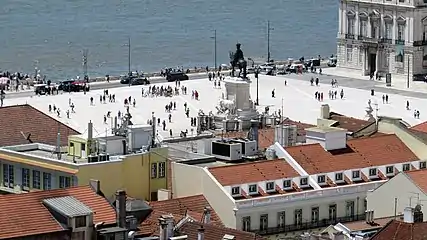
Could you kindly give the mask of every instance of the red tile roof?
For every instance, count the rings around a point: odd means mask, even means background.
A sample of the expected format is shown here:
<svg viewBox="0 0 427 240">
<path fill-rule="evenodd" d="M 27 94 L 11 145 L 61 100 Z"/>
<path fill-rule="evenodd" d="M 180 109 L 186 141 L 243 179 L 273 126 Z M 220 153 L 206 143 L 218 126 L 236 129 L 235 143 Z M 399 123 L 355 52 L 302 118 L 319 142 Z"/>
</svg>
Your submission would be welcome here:
<svg viewBox="0 0 427 240">
<path fill-rule="evenodd" d="M 340 223 L 342 224 L 353 232 L 354 231 L 364 231 L 377 229 L 381 228 L 387 224 L 392 220 L 396 218 L 394 217 L 383 217 L 385 218 L 380 218 L 374 219 L 374 222 L 372 223 L 367 223 L 366 220 L 349 222 L 347 223 Z"/>
<path fill-rule="evenodd" d="M 277 180 L 277 179 L 294 177 L 299 175 L 287 162 L 283 160 L 278 159 L 276 160 L 268 160 L 257 162 L 239 164 L 233 165 L 229 165 L 209 168 L 209 170 L 212 174 L 223 186 L 238 185 L 238 184 L 255 182 L 273 180 Z"/>
<path fill-rule="evenodd" d="M 341 128 L 346 129 L 351 132 L 356 132 L 372 124 L 376 124 L 372 120 L 372 122 L 360 119 L 345 116 L 338 113 L 332 112 L 331 112 L 328 119 L 333 120 L 338 122 L 332 126 Z"/>
<path fill-rule="evenodd" d="M 421 123 L 410 128 L 413 130 L 419 131 L 420 132 L 427 133 L 427 121 L 422 123 Z"/>
<path fill-rule="evenodd" d="M 4 195 L 0 196 L 0 206 L 2 206 L 2 210 L 0 214 L 0 239 L 18 238 L 28 236 L 56 232 L 64 230 L 51 214 L 47 208 L 43 205 L 42 200 L 50 198 L 72 196 L 90 208 L 94 213 L 94 222 L 103 222 L 106 224 L 114 224 L 116 221 L 116 213 L 113 207 L 109 204 L 107 200 L 95 193 L 90 186 L 81 186 L 65 189 L 60 189 L 45 191 L 41 191 L 19 194 Z"/>
<path fill-rule="evenodd" d="M 392 220 L 372 237 L 371 240 L 423 240 L 427 239 L 427 222 L 417 223 L 407 223 L 400 221 L 396 220 Z"/>
<path fill-rule="evenodd" d="M 347 141 L 347 147 L 348 148 L 330 151 L 326 151 L 320 144 L 313 144 L 289 147 L 285 148 L 288 153 L 310 174 L 333 172 L 350 169 L 359 169 L 374 166 L 378 166 L 413 161 L 419 160 L 419 158 L 394 134 L 387 135 L 368 138 L 352 139 Z"/>
<path fill-rule="evenodd" d="M 205 207 L 211 207 L 211 221 L 215 224 L 222 225 L 222 222 L 216 213 L 212 208 L 209 203 L 203 195 L 194 195 L 196 196 L 191 196 L 161 201 L 154 201 L 149 203 L 153 211 L 148 217 L 147 219 L 143 221 L 139 228 L 140 230 L 140 234 L 147 235 L 151 235 L 157 232 L 159 228 L 159 223 L 158 219 L 163 215 L 172 214 L 176 222 L 188 215 L 197 220 L 201 222 Z"/>
<path fill-rule="evenodd" d="M 66 146 L 68 142 L 68 136 L 79 134 L 77 131 L 65 125 L 33 107 L 29 105 L 20 105 L 18 106 L 0 107 L 0 146 L 9 146 L 13 145 L 26 144 L 31 143 L 26 139 L 30 133 L 31 135 L 30 140 L 35 143 L 41 143 L 53 145 L 56 145 L 58 127 L 61 134 L 61 143 Z"/>
<path fill-rule="evenodd" d="M 223 239 L 224 235 L 228 234 L 234 236 L 236 240 L 264 240 L 265 238 L 260 236 L 253 233 L 238 230 L 224 227 L 217 226 L 209 224 L 202 224 L 194 222 L 187 222 L 179 229 L 180 233 L 188 236 L 188 239 L 197 239 L 198 234 L 198 230 L 203 226 L 204 232 L 204 240 L 218 240 Z"/>
<path fill-rule="evenodd" d="M 423 169 L 421 170 L 417 170 L 409 171 L 404 173 L 425 193 L 427 193 L 427 169 Z"/>
</svg>

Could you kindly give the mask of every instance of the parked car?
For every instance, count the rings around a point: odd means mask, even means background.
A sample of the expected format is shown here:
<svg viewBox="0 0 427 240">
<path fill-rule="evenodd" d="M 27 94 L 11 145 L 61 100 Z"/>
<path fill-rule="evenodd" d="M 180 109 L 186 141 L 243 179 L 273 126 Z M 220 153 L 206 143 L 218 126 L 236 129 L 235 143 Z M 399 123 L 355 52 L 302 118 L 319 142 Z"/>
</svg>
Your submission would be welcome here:
<svg viewBox="0 0 427 240">
<path fill-rule="evenodd" d="M 131 82 L 131 85 L 146 85 L 150 84 L 150 81 L 146 78 L 133 78 Z"/>
<path fill-rule="evenodd" d="M 134 76 L 135 75 L 128 76 L 130 75 L 124 75 L 126 76 L 121 76 L 120 79 L 120 83 L 123 84 L 129 84 L 129 82 L 133 80 L 133 79 L 138 77 L 136 75 Z"/>
<path fill-rule="evenodd" d="M 172 73 L 168 73 L 166 77 L 166 80 L 169 82 L 177 81 L 177 80 L 181 81 L 185 80 L 189 80 L 189 79 L 188 75 L 182 72 L 170 72 Z"/>
<path fill-rule="evenodd" d="M 66 80 L 68 81 L 64 81 L 60 82 L 59 87 L 58 85 L 58 90 L 67 91 L 68 91 L 68 90 L 74 81 L 75 80 Z"/>
<path fill-rule="evenodd" d="M 337 58 L 333 57 L 329 58 L 327 65 L 330 67 L 336 67 L 337 62 Z"/>
</svg>

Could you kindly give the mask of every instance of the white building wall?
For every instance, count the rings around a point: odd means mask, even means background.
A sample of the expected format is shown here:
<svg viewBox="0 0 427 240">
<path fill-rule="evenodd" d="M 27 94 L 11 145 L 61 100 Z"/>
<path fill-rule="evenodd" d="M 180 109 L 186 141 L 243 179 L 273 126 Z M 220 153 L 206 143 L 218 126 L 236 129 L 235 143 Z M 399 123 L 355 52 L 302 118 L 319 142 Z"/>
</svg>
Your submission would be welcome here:
<svg viewBox="0 0 427 240">
<path fill-rule="evenodd" d="M 378 218 L 394 216 L 396 211 L 396 215 L 402 215 L 405 207 L 414 207 L 417 203 L 419 195 L 420 200 L 426 200 L 427 198 L 426 194 L 421 191 L 404 173 L 401 173 L 396 176 L 373 191 L 368 193 L 367 198 L 367 210 L 374 210 L 374 218 Z M 427 221 L 427 215 L 424 215 L 424 221 Z"/>
<path fill-rule="evenodd" d="M 211 174 L 206 168 L 172 162 L 172 176 L 173 180 L 172 186 L 174 198 L 203 194 L 226 227 L 236 228 L 236 218 L 233 211 L 236 208 L 234 200 Z"/>
</svg>

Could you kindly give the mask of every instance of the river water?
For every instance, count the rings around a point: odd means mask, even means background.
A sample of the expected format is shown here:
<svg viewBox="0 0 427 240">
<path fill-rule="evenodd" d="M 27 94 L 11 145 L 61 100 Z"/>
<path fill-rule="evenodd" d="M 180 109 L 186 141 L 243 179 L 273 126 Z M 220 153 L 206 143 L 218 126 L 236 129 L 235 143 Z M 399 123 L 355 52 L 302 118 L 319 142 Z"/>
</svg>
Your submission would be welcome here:
<svg viewBox="0 0 427 240">
<path fill-rule="evenodd" d="M 213 31 L 217 29 L 217 55 L 218 63 L 227 63 L 229 59 L 229 51 L 235 49 L 235 43 L 240 42 L 246 57 L 264 57 L 267 52 L 267 20 L 270 20 L 272 29 L 270 37 L 271 57 L 275 59 L 297 58 L 301 56 L 310 57 L 319 55 L 326 56 L 336 52 L 337 13 L 338 1 L 330 0 L 254 0 L 250 1 L 238 0 L 85 0 L 2 0 L 0 10 L 0 70 L 20 71 L 32 74 L 36 67 L 53 80 L 71 78 L 77 75 L 83 76 L 82 58 L 84 49 L 88 49 L 88 72 L 90 76 L 117 75 L 126 73 L 128 68 L 128 38 L 131 37 L 131 70 L 157 71 L 165 67 L 183 66 L 188 67 L 214 65 L 214 48 Z"/>
</svg>

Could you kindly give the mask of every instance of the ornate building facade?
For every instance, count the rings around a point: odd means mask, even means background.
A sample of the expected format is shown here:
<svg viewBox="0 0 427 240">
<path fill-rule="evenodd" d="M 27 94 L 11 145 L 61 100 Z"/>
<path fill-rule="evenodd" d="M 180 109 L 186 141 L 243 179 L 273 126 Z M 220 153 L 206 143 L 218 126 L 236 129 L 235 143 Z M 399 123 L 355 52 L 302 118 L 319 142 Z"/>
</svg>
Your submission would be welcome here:
<svg viewBox="0 0 427 240">
<path fill-rule="evenodd" d="M 383 76 L 387 73 L 394 75 L 415 75 L 427 73 L 427 0 L 339 0 L 339 18 L 337 51 L 338 67 L 349 69 L 359 70 L 362 75 L 377 74 Z"/>
</svg>

